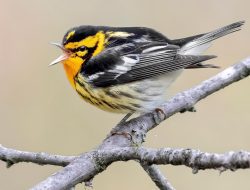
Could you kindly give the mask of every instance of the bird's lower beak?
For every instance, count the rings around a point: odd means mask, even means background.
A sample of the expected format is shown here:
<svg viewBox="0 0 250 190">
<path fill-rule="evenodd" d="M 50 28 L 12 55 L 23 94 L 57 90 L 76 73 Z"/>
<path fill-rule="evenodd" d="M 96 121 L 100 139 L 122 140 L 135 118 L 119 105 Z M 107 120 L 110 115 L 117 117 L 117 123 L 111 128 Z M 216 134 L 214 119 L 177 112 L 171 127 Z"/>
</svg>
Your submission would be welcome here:
<svg viewBox="0 0 250 190">
<path fill-rule="evenodd" d="M 69 55 L 68 54 L 64 54 L 60 56 L 49 64 L 49 66 L 55 65 L 56 64 L 69 58 Z"/>
<path fill-rule="evenodd" d="M 69 53 L 67 51 L 61 44 L 52 42 L 51 44 L 56 46 L 60 48 L 63 52 L 64 54 L 60 56 L 49 64 L 49 66 L 55 65 L 56 64 L 69 58 Z"/>
</svg>

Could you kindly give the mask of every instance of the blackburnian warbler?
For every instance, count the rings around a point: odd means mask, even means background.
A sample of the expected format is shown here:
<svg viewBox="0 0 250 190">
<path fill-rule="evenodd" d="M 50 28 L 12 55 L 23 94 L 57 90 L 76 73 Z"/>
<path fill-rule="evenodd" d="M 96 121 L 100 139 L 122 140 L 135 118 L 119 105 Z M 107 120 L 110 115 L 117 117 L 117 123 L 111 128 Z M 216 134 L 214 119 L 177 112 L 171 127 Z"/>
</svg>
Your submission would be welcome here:
<svg viewBox="0 0 250 190">
<path fill-rule="evenodd" d="M 164 94 L 170 85 L 181 73 L 184 69 L 197 68 L 212 68 L 217 66 L 202 63 L 216 56 L 210 55 L 201 55 L 210 45 L 212 41 L 230 33 L 240 30 L 244 22 L 240 21 L 218 29 L 211 32 L 180 39 L 170 40 L 162 34 L 152 29 L 143 27 L 118 27 L 96 26 L 81 26 L 70 29 L 63 38 L 62 44 L 53 43 L 63 50 L 63 55 L 51 63 L 50 66 L 62 61 L 69 81 L 71 85 L 83 99 L 103 110 L 120 113 L 131 113 L 136 112 L 143 113 L 151 111 L 160 106 L 164 101 Z"/>
</svg>

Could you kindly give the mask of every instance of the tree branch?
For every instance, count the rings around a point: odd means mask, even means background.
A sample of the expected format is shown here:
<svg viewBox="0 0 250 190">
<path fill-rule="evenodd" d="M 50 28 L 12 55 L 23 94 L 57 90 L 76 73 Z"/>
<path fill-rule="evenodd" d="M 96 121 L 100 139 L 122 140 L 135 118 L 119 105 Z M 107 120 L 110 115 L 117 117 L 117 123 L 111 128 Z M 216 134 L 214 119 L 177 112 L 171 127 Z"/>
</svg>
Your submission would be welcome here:
<svg viewBox="0 0 250 190">
<path fill-rule="evenodd" d="M 30 162 L 41 165 L 50 165 L 63 166 L 63 167 L 67 165 L 75 159 L 78 157 L 76 156 L 70 156 L 52 155 L 44 152 L 38 153 L 33 152 L 21 151 L 4 147 L 0 144 L 0 160 L 6 162 L 8 168 L 17 163 L 22 162 Z M 144 169 L 155 183 L 160 189 L 169 190 L 174 190 L 174 189 L 164 176 L 162 175 L 160 171 L 156 166 L 152 165 L 150 166 L 144 163 L 140 163 Z"/>
<path fill-rule="evenodd" d="M 223 154 L 209 153 L 202 152 L 198 150 L 188 149 L 178 149 L 166 148 L 156 149 L 140 147 L 132 147 L 118 148 L 120 147 L 109 149 L 97 150 L 86 153 L 78 157 L 70 156 L 66 156 L 52 155 L 45 153 L 36 153 L 20 151 L 7 148 L 1 146 L 0 151 L 1 155 L 0 159 L 4 161 L 14 160 L 14 162 L 31 162 L 41 164 L 46 164 L 63 166 L 74 162 L 79 164 L 79 166 L 87 167 L 90 166 L 95 172 L 102 171 L 106 168 L 112 163 L 118 161 L 139 160 L 143 166 L 153 166 L 153 164 L 160 165 L 165 165 L 169 164 L 174 165 L 184 165 L 191 168 L 196 171 L 201 170 L 210 169 L 214 169 L 224 171 L 229 169 L 233 171 L 239 169 L 243 169 L 250 168 L 250 152 L 244 151 L 240 151 L 236 152 L 232 151 Z M 93 163 L 88 165 L 84 162 L 78 162 L 83 159 L 84 160 L 86 159 Z"/>
<path fill-rule="evenodd" d="M 73 156 L 69 156 L 53 155 L 46 153 L 40 152 L 42 153 L 29 152 L 25 151 L 21 151 L 3 147 L 0 143 L 0 160 L 4 161 L 7 163 L 7 167 L 9 167 L 13 165 L 14 164 L 21 162 L 30 162 L 35 163 L 41 165 L 50 165 L 65 166 L 69 164 L 71 162 L 78 157 Z"/>
<path fill-rule="evenodd" d="M 157 126 L 160 122 L 176 113 L 192 108 L 197 102 L 215 92 L 233 83 L 246 77 L 250 74 L 250 58 L 249 58 L 225 70 L 213 77 L 205 81 L 199 85 L 191 89 L 176 95 L 161 107 L 165 114 L 156 111 L 130 120 L 123 125 L 115 127 L 112 131 L 113 133 L 114 131 L 131 134 L 131 139 L 126 138 L 122 135 L 109 135 L 97 149 L 82 155 L 75 159 L 71 157 L 72 161 L 68 165 L 33 188 L 34 190 L 48 189 L 55 190 L 68 189 L 81 182 L 90 180 L 96 175 L 106 169 L 108 165 L 115 161 L 122 160 L 126 161 L 131 159 L 138 160 L 149 165 L 154 164 L 161 164 L 184 165 L 192 168 L 194 173 L 201 169 L 217 169 L 221 171 L 228 169 L 233 170 L 240 168 L 249 168 L 249 152 L 231 152 L 223 155 L 217 154 L 201 153 L 203 152 L 187 149 L 159 149 L 159 150 L 140 148 L 132 148 L 130 146 L 139 145 L 143 142 L 147 132 Z"/>
<path fill-rule="evenodd" d="M 148 174 L 159 189 L 164 190 L 175 190 L 174 188 L 166 178 L 161 172 L 157 166 L 153 165 L 149 165 L 145 163 L 141 163 L 141 165 L 143 168 Z"/>
</svg>

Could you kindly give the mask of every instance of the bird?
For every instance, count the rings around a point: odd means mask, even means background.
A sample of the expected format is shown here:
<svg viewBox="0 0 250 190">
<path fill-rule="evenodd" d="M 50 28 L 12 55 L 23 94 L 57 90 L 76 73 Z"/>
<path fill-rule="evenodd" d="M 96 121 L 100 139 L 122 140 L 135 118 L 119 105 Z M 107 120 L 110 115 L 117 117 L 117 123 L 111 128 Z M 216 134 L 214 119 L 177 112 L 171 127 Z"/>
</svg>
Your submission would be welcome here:
<svg viewBox="0 0 250 190">
<path fill-rule="evenodd" d="M 87 102 L 105 111 L 126 114 L 122 121 L 125 121 L 134 113 L 144 114 L 158 109 L 162 103 L 166 101 L 166 95 L 170 86 L 185 69 L 212 68 L 218 68 L 218 66 L 203 63 L 206 61 L 217 57 L 213 55 L 203 55 L 203 52 L 208 49 L 213 41 L 223 36 L 240 30 L 245 21 L 239 21 L 209 32 L 179 39 L 172 40 L 161 33 L 151 28 L 145 27 L 121 27 L 101 26 L 83 25 L 69 29 L 64 36 L 61 43 L 51 43 L 61 49 L 63 54 L 48 65 L 52 66 L 60 62 L 62 63 L 68 79 L 74 90 Z"/>
</svg>

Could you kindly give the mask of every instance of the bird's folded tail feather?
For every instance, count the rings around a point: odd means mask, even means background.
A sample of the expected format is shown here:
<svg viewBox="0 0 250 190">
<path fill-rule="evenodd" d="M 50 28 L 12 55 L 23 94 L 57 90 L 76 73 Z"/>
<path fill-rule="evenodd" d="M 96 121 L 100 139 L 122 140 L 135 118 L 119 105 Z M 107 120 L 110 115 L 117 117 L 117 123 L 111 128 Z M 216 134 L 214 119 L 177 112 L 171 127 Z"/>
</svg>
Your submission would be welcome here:
<svg viewBox="0 0 250 190">
<path fill-rule="evenodd" d="M 204 49 L 208 48 L 209 47 L 209 43 L 214 40 L 224 36 L 231 33 L 241 30 L 241 26 L 245 23 L 244 21 L 240 21 L 235 23 L 234 23 L 215 30 L 207 33 L 189 37 L 181 39 L 173 40 L 173 43 L 181 46 L 180 52 L 178 53 L 183 54 L 191 54 L 196 51 L 195 50 L 200 53 L 203 51 L 199 52 L 199 48 Z"/>
</svg>

